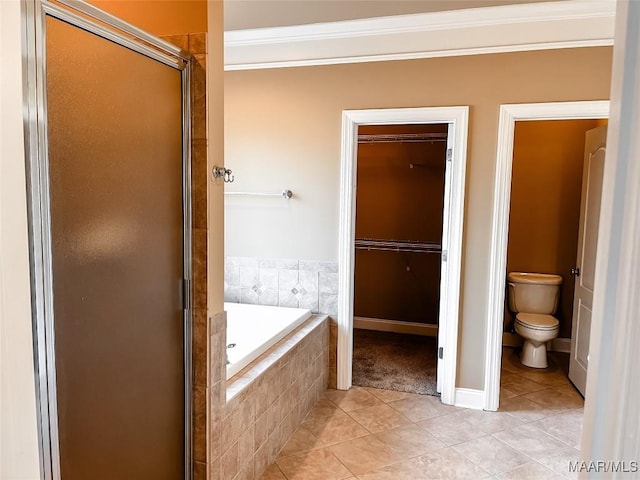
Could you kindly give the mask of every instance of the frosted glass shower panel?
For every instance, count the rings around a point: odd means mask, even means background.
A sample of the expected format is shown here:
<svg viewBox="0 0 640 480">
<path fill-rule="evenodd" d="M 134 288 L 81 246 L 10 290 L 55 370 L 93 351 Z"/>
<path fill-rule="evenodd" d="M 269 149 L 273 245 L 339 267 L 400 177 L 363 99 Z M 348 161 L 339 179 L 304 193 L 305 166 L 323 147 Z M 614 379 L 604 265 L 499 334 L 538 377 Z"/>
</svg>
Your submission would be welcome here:
<svg viewBox="0 0 640 480">
<path fill-rule="evenodd" d="M 184 417 L 183 314 L 179 287 L 183 275 L 182 72 L 127 48 L 52 17 L 46 17 L 46 82 L 54 294 L 55 349 L 61 469 L 63 479 L 181 479 L 184 469 Z"/>
</svg>

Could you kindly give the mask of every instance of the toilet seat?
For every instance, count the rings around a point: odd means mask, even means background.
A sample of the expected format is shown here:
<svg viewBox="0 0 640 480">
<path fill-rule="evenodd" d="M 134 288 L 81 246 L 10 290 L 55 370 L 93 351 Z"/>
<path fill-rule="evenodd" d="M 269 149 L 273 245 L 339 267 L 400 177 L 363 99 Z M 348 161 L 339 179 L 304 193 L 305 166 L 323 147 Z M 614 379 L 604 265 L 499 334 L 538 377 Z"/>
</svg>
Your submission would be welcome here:
<svg viewBox="0 0 640 480">
<path fill-rule="evenodd" d="M 554 316 L 550 315 L 526 313 L 518 313 L 516 316 L 516 323 L 519 323 L 523 327 L 528 328 L 533 330 L 546 331 L 557 329 L 559 326 L 559 321 Z"/>
</svg>

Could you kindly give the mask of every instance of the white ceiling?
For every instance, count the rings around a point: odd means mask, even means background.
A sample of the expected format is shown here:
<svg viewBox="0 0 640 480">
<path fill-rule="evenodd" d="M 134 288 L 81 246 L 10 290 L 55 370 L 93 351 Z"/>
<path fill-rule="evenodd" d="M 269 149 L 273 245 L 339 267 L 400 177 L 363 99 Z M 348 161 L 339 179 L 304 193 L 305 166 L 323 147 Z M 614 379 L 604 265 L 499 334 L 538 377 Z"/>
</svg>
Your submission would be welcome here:
<svg viewBox="0 0 640 480">
<path fill-rule="evenodd" d="M 225 0 L 224 5 L 225 31 L 319 23 L 408 14 L 423 13 L 502 5 L 541 2 L 550 0 Z"/>
</svg>

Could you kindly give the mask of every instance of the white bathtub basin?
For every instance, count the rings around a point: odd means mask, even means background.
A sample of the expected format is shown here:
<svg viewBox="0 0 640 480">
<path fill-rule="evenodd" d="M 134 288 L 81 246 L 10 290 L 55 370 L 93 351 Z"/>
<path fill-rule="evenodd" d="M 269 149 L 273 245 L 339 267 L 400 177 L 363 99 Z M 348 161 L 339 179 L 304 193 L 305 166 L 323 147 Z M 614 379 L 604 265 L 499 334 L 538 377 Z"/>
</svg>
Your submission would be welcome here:
<svg viewBox="0 0 640 480">
<path fill-rule="evenodd" d="M 227 366 L 227 380 L 233 376 L 296 328 L 311 316 L 311 311 L 307 309 L 277 307 L 245 304 L 225 303 L 224 308 L 227 313 L 227 358 L 229 362 Z"/>
</svg>

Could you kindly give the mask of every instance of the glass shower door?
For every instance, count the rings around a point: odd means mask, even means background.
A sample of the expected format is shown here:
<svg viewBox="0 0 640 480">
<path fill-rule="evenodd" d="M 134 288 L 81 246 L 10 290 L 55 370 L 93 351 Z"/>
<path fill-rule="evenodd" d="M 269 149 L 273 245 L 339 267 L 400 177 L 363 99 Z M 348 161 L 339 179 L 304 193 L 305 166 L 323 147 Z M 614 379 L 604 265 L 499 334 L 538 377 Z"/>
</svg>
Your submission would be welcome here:
<svg viewBox="0 0 640 480">
<path fill-rule="evenodd" d="M 183 216 L 183 127 L 182 72 L 114 42 L 48 15 L 46 19 L 46 88 L 53 292 L 55 366 L 61 479 L 70 480 L 179 479 L 185 475 L 185 381 L 182 282 L 184 265 Z"/>
</svg>

